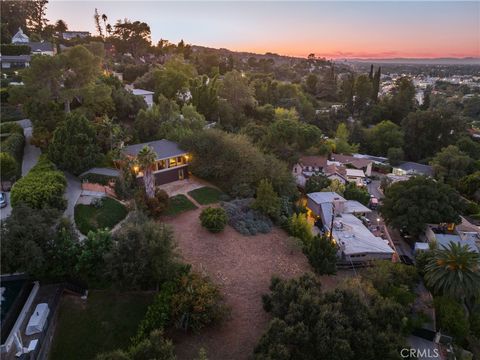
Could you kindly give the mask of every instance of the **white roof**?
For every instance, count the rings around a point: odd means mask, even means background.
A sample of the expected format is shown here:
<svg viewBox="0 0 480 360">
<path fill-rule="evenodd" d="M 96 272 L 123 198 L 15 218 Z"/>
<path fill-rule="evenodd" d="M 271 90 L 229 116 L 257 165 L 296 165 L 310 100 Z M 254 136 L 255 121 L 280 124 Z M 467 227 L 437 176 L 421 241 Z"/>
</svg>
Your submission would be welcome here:
<svg viewBox="0 0 480 360">
<path fill-rule="evenodd" d="M 354 200 L 347 200 L 345 204 L 344 212 L 347 213 L 367 213 L 371 212 L 371 209 L 370 209 L 359 202 Z"/>
<path fill-rule="evenodd" d="M 360 169 L 348 169 L 347 167 L 346 172 L 346 176 L 357 177 L 365 177 L 364 171 Z"/>
<path fill-rule="evenodd" d="M 318 204 L 327 203 L 331 203 L 334 201 L 346 201 L 343 197 L 334 192 L 313 192 L 315 193 L 311 193 L 307 194 L 307 198 L 308 197 L 313 201 Z"/>
<path fill-rule="evenodd" d="M 24 34 L 22 29 L 20 27 L 17 32 L 12 38 L 12 43 L 28 43 L 29 41 L 29 37 L 25 34 Z"/>
<path fill-rule="evenodd" d="M 357 217 L 351 214 L 342 214 L 341 216 L 335 218 L 334 223 L 333 236 L 342 248 L 345 255 L 349 256 L 357 254 L 371 253 L 384 254 L 393 254 L 394 250 L 388 245 L 388 241 L 373 235 L 363 224 Z"/>
<path fill-rule="evenodd" d="M 135 95 L 142 95 L 140 96 L 147 95 L 153 95 L 154 93 L 154 92 L 142 89 L 132 89 L 132 93 Z"/>
<path fill-rule="evenodd" d="M 429 248 L 430 248 L 428 243 L 418 242 L 416 242 L 415 245 L 415 250 L 429 250 Z"/>
<path fill-rule="evenodd" d="M 44 328 L 46 323 L 49 312 L 49 308 L 47 303 L 39 303 L 36 307 L 28 322 L 25 333 L 28 336 L 41 332 Z"/>
</svg>

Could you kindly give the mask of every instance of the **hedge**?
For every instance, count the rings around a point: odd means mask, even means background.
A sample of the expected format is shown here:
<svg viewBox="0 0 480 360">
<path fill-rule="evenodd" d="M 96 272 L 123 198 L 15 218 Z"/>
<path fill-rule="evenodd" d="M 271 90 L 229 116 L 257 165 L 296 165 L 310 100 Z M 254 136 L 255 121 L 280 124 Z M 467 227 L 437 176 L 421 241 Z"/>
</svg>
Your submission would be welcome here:
<svg viewBox="0 0 480 360">
<path fill-rule="evenodd" d="M 4 152 L 12 156 L 15 160 L 17 164 L 17 172 L 16 177 L 19 178 L 21 177 L 21 170 L 22 166 L 23 156 L 25 141 L 23 134 L 23 129 L 21 134 L 16 132 L 10 134 L 4 141 L 2 137 L 1 149 L 3 153 Z M 12 125 L 10 130 L 14 130 L 16 128 Z M 2 131 L 5 129 L 2 125 Z"/>
<path fill-rule="evenodd" d="M 0 47 L 0 53 L 5 56 L 7 55 L 9 56 L 28 55 L 32 52 L 30 46 L 26 45 L 6 44 L 1 44 Z"/>
<path fill-rule="evenodd" d="M 18 123 L 11 121 L 13 122 L 5 122 L 0 124 L 0 134 L 4 134 L 17 133 L 22 135 L 24 134 L 23 129 Z"/>
<path fill-rule="evenodd" d="M 13 207 L 20 203 L 25 203 L 31 207 L 39 209 L 41 208 L 50 207 L 63 210 L 66 204 L 63 197 L 67 184 L 66 179 L 63 173 L 56 170 L 54 164 L 49 161 L 46 157 L 41 157 L 37 165 L 34 166 L 27 175 L 15 183 L 11 192 L 11 203 Z"/>
</svg>

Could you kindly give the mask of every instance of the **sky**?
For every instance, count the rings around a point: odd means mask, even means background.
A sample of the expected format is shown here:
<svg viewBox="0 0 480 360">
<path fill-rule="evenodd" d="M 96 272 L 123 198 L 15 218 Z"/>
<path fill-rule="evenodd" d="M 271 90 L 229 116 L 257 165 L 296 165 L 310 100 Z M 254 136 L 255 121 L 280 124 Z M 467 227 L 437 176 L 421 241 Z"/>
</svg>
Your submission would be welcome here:
<svg viewBox="0 0 480 360">
<path fill-rule="evenodd" d="M 161 38 L 176 43 L 182 39 L 187 43 L 217 48 L 260 53 L 271 52 L 280 54 L 304 57 L 311 53 L 328 58 L 391 58 L 480 57 L 480 1 L 427 1 L 423 2 L 401 1 L 339 1 L 335 2 L 325 1 L 310 2 L 292 1 L 193 1 L 168 2 L 164 1 L 66 1 L 50 0 L 47 11 L 47 18 L 52 22 L 61 19 L 65 20 L 70 30 L 82 30 L 95 32 L 93 16 L 96 7 L 101 15 L 106 14 L 112 26 L 118 19 L 140 20 L 149 23 L 154 44 Z"/>
</svg>

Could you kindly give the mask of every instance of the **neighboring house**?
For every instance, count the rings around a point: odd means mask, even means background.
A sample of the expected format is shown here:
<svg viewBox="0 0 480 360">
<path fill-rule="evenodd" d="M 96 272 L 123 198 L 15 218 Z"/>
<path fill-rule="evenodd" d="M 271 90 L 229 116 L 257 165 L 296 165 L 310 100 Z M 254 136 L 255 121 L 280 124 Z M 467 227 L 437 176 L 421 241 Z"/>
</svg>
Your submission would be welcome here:
<svg viewBox="0 0 480 360">
<path fill-rule="evenodd" d="M 0 58 L 1 68 L 3 69 L 16 68 L 25 68 L 30 66 L 31 57 L 30 55 L 26 55 L 6 56 L 1 55 Z"/>
<path fill-rule="evenodd" d="M 469 228 L 462 224 L 455 226 L 455 224 L 444 224 L 440 225 L 436 224 L 429 224 L 424 234 L 427 243 L 415 243 L 415 250 L 426 250 L 428 246 L 428 243 L 436 244 L 440 248 L 443 246 L 447 247 L 451 243 L 466 245 L 474 252 L 480 252 L 480 230 L 473 228 Z"/>
<path fill-rule="evenodd" d="M 338 254 L 341 262 L 348 264 L 362 264 L 369 261 L 376 260 L 391 260 L 394 250 L 389 246 L 388 241 L 374 235 L 362 222 L 358 216 L 362 216 L 372 211 L 359 202 L 351 200 L 347 200 L 334 192 L 315 192 L 307 195 L 307 207 L 309 211 L 309 215 L 315 218 L 317 223 L 326 234 L 331 234 L 339 249 Z"/>
<path fill-rule="evenodd" d="M 324 174 L 328 179 L 333 180 L 337 180 L 344 185 L 348 182 L 347 175 L 347 170 L 345 167 L 336 165 L 334 164 L 329 164 L 331 165 L 327 165 L 324 169 Z"/>
<path fill-rule="evenodd" d="M 360 186 L 364 186 L 365 174 L 363 171 L 364 170 L 346 168 L 346 177 L 349 182 L 355 182 L 357 186 L 362 187 Z"/>
<path fill-rule="evenodd" d="M 305 156 L 300 158 L 298 162 L 293 167 L 292 173 L 296 180 L 297 185 L 304 187 L 308 178 L 314 175 L 318 174 L 322 174 L 324 169 L 327 165 L 328 160 L 327 157 L 319 156 Z"/>
<path fill-rule="evenodd" d="M 127 146 L 122 149 L 122 153 L 131 158 L 135 158 L 142 149 L 146 146 L 151 147 L 157 155 L 153 173 L 154 173 L 156 185 L 160 185 L 183 179 L 188 178 L 188 166 L 190 159 L 190 157 L 188 153 L 180 148 L 177 143 L 164 139 L 155 141 Z M 138 179 L 143 177 L 142 172 L 137 168 L 136 170 Z"/>
<path fill-rule="evenodd" d="M 87 31 L 66 31 L 61 34 L 63 39 L 68 40 L 70 40 L 76 38 L 83 38 L 90 37 L 91 35 L 91 33 Z"/>
<path fill-rule="evenodd" d="M 372 172 L 372 168 L 374 161 L 368 158 L 358 157 L 348 155 L 338 154 L 331 154 L 330 161 L 346 167 L 355 169 L 362 170 L 366 176 L 371 176 Z"/>
<path fill-rule="evenodd" d="M 130 89 L 130 90 L 134 95 L 141 96 L 143 97 L 146 103 L 149 108 L 153 106 L 153 98 L 154 92 L 146 90 L 140 89 Z"/>
<path fill-rule="evenodd" d="M 432 166 L 417 163 L 413 162 L 404 162 L 401 164 L 393 167 L 392 174 L 396 176 L 411 176 L 416 175 L 433 176 L 433 170 Z"/>
<path fill-rule="evenodd" d="M 22 45 L 26 45 L 30 47 L 32 55 L 36 54 L 53 56 L 56 52 L 56 49 L 53 43 L 44 41 L 38 42 L 31 42 L 28 36 L 24 34 L 22 29 L 20 27 L 18 31 L 12 38 L 12 44 Z"/>
</svg>

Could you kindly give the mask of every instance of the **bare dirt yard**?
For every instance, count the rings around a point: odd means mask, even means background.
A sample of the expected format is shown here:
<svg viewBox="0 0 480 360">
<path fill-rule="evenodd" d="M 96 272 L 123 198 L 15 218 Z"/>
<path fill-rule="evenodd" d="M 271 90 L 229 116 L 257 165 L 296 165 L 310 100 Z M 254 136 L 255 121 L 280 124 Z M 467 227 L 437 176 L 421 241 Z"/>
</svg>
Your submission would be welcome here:
<svg viewBox="0 0 480 360">
<path fill-rule="evenodd" d="M 262 308 L 262 294 L 266 294 L 273 274 L 283 278 L 297 277 L 311 269 L 305 256 L 299 251 L 292 251 L 287 242 L 288 235 L 281 229 L 275 228 L 268 234 L 262 234 L 255 236 L 243 236 L 228 225 L 221 234 L 212 234 L 202 228 L 198 219 L 201 209 L 197 209 L 165 220 L 174 229 L 180 253 L 186 262 L 192 264 L 194 270 L 209 276 L 220 287 L 231 310 L 231 316 L 220 324 L 207 329 L 203 329 L 199 335 L 182 333 L 172 334 L 176 347 L 178 360 L 190 360 L 196 358 L 200 347 L 206 348 L 209 360 L 233 360 L 248 359 L 252 357 L 254 346 L 266 328 L 270 317 Z M 337 281 L 337 276 L 325 276 L 320 279 L 325 290 L 333 288 Z"/>
</svg>

